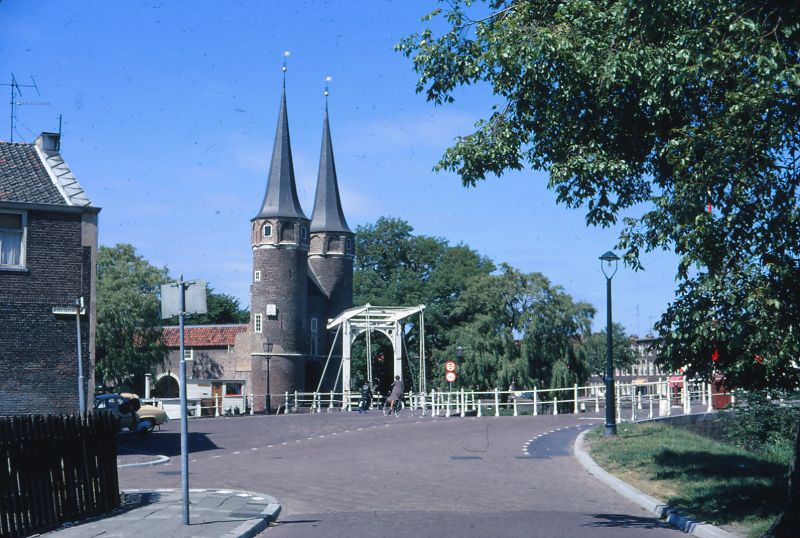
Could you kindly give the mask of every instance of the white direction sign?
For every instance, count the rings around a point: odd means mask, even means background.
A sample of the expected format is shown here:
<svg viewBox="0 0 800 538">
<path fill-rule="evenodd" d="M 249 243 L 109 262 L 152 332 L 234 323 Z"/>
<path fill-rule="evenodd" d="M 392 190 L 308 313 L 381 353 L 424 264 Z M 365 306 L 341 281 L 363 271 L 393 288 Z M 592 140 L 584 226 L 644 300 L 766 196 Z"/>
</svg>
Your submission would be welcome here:
<svg viewBox="0 0 800 538">
<path fill-rule="evenodd" d="M 456 371 L 456 364 L 455 362 L 450 360 L 445 362 L 445 368 L 446 372 L 450 373 Z"/>
<path fill-rule="evenodd" d="M 445 376 L 446 381 L 450 383 L 451 383 L 455 382 L 456 378 L 456 373 L 451 371 L 448 371 Z"/>
</svg>

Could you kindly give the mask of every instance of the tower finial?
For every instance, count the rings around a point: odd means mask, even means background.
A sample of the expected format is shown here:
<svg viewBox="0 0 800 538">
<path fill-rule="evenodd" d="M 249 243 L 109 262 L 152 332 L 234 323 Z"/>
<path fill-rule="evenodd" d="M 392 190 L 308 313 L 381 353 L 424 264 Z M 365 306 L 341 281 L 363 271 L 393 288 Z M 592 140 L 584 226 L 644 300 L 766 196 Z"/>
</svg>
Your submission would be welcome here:
<svg viewBox="0 0 800 538">
<path fill-rule="evenodd" d="M 283 85 L 285 89 L 286 76 L 286 73 L 288 69 L 287 64 L 287 58 L 291 55 L 291 51 L 284 51 L 283 54 L 283 63 L 282 67 L 283 79 Z"/>
<path fill-rule="evenodd" d="M 327 76 L 324 78 L 325 82 L 324 96 L 325 98 L 325 106 L 327 110 L 327 108 L 329 92 L 329 87 L 328 83 L 332 81 L 332 77 L 331 76 Z"/>
</svg>

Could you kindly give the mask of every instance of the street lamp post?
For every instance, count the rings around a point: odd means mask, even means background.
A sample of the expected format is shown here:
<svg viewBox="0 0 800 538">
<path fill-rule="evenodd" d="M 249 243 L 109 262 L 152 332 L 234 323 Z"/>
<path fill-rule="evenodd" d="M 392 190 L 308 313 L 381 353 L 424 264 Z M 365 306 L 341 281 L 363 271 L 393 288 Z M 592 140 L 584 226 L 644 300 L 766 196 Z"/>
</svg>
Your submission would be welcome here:
<svg viewBox="0 0 800 538">
<path fill-rule="evenodd" d="M 615 411 L 614 375 L 612 353 L 613 338 L 612 335 L 612 311 L 611 288 L 611 281 L 617 270 L 619 258 L 611 250 L 599 257 L 601 261 L 601 268 L 606 279 L 607 311 L 607 337 L 606 374 L 605 378 L 606 392 L 605 427 L 605 436 L 611 436 L 617 434 Z"/>
<path fill-rule="evenodd" d="M 265 357 L 267 364 L 266 392 L 266 413 L 267 415 L 271 414 L 271 401 L 270 378 L 270 367 L 272 348 L 273 350 L 273 344 L 269 340 L 263 344 L 263 348 L 265 352 Z"/>
<path fill-rule="evenodd" d="M 460 345 L 459 344 L 456 348 L 456 355 L 457 363 L 459 367 L 463 361 L 464 357 L 464 348 Z M 452 383 L 450 383 L 450 389 L 452 392 Z"/>
</svg>

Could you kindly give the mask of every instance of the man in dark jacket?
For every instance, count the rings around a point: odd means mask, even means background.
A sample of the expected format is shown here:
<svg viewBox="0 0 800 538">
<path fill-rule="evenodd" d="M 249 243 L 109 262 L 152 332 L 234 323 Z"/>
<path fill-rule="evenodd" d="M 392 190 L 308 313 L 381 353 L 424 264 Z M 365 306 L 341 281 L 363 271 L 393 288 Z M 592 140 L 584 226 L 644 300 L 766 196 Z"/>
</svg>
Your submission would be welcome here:
<svg viewBox="0 0 800 538">
<path fill-rule="evenodd" d="M 370 387 L 368 383 L 364 382 L 361 389 L 361 396 L 359 404 L 359 414 L 360 414 L 366 411 L 370 408 L 372 397 L 372 392 Z"/>
</svg>

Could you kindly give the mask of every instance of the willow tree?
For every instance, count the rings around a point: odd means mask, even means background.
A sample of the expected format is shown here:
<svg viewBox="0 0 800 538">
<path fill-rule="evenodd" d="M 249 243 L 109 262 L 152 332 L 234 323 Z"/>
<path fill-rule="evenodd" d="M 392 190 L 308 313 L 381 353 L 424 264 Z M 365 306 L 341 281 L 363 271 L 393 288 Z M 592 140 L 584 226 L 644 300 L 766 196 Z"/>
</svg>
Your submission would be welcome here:
<svg viewBox="0 0 800 538">
<path fill-rule="evenodd" d="M 664 361 L 668 367 L 688 366 L 688 375 L 708 376 L 720 371 L 734 387 L 796 390 L 800 377 L 796 358 L 800 349 L 800 226 L 797 221 L 800 156 L 800 6 L 797 2 L 759 0 L 450 0 L 424 18 L 426 29 L 403 40 L 397 47 L 410 58 L 419 77 L 417 88 L 436 104 L 453 102 L 458 86 L 481 83 L 490 86 L 497 102 L 473 132 L 457 139 L 436 167 L 458 173 L 464 185 L 474 185 L 487 176 L 525 168 L 549 171 L 549 185 L 560 204 L 584 209 L 588 225 L 620 226 L 619 247 L 630 267 L 641 268 L 640 254 L 656 249 L 671 249 L 679 256 L 677 297 L 656 326 L 664 342 Z M 787 510 L 769 533 L 788 536 L 800 527 L 800 510 Z M 799 504 L 797 457 L 791 474 L 789 503 Z"/>
</svg>

